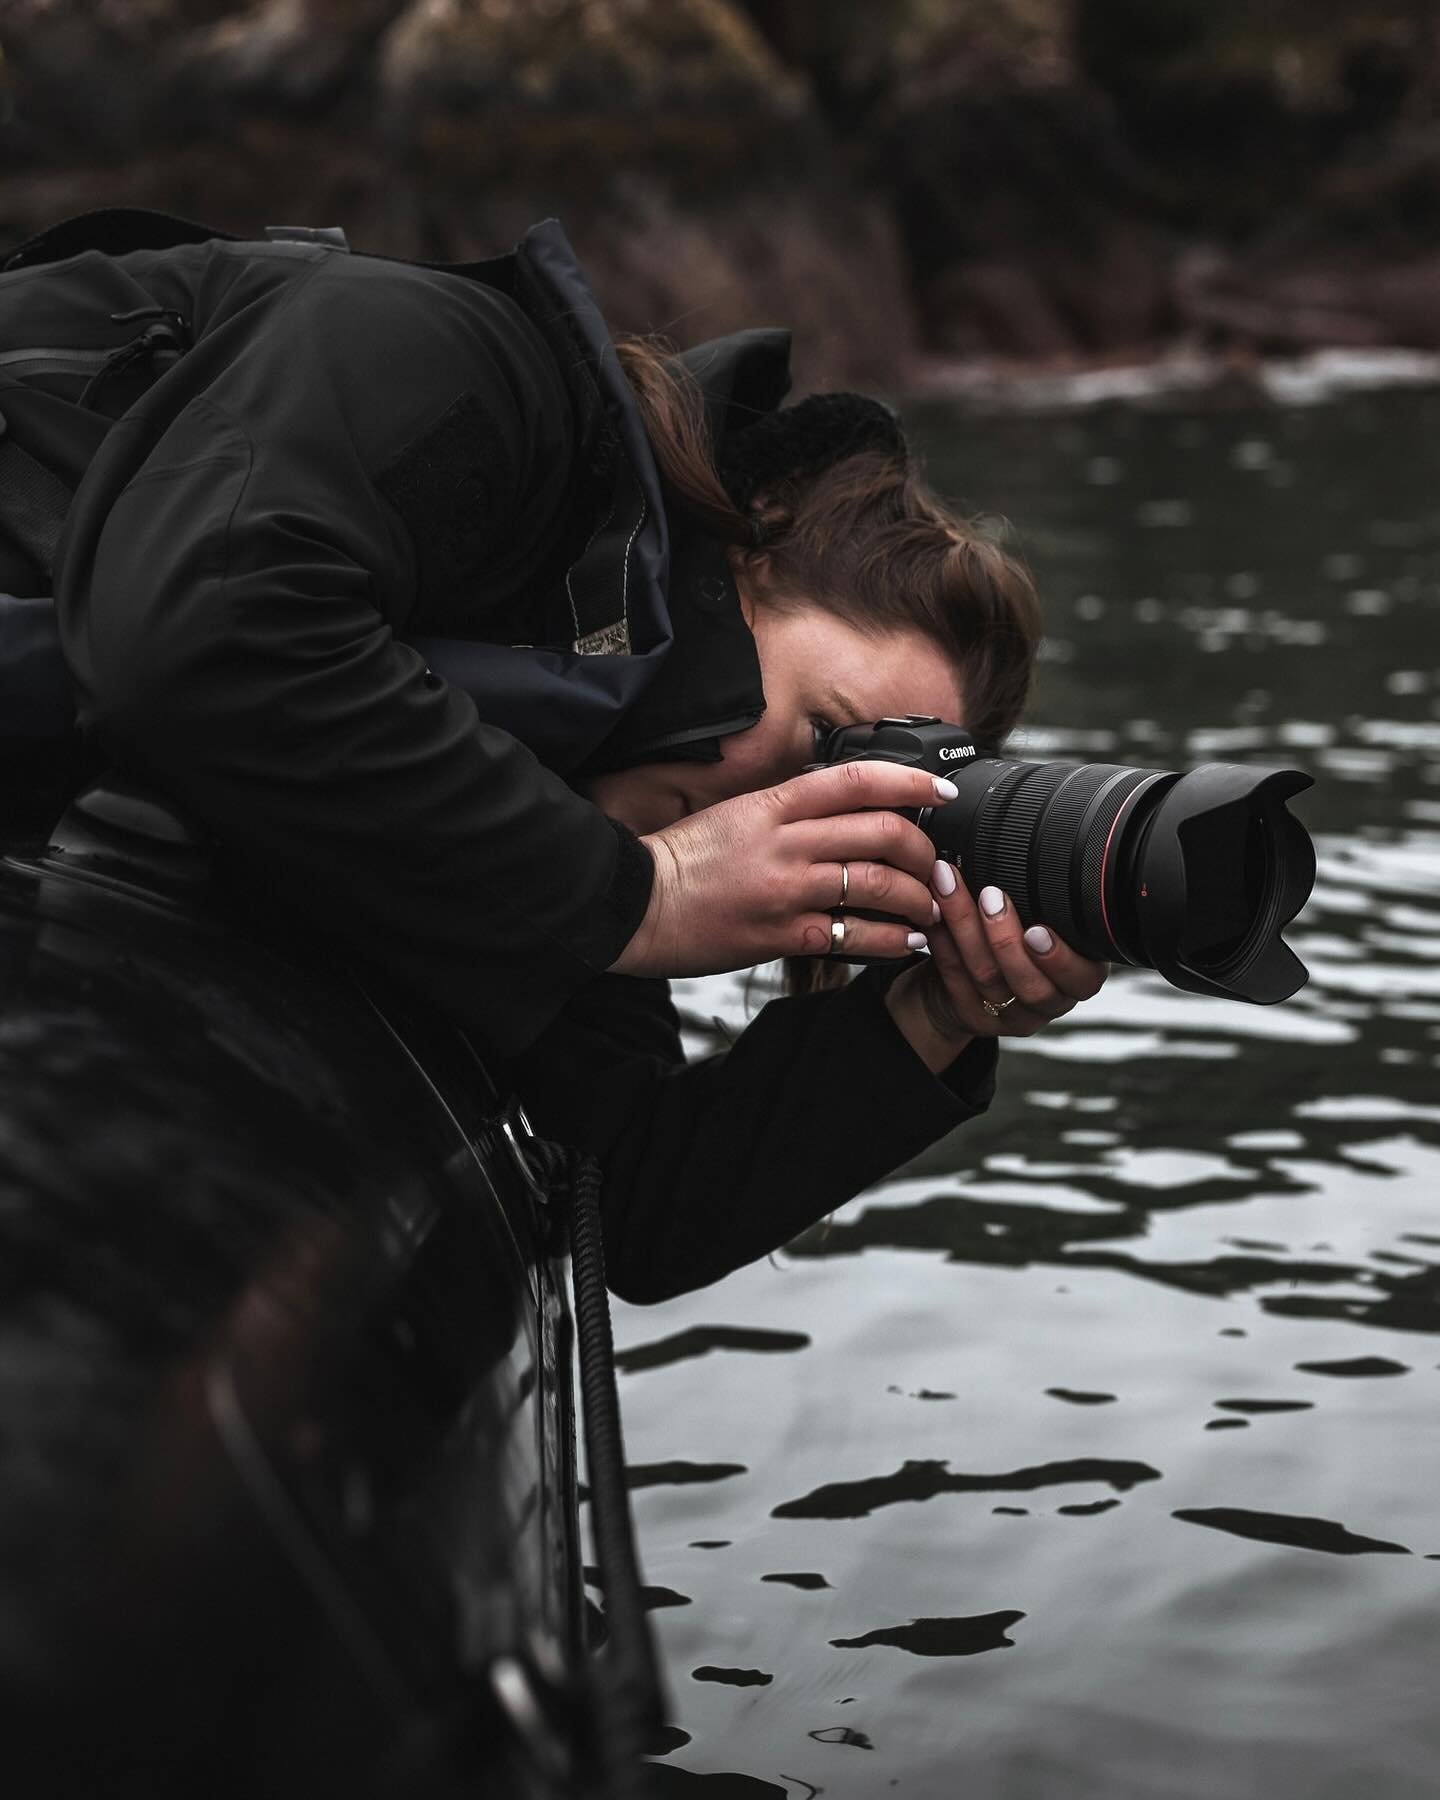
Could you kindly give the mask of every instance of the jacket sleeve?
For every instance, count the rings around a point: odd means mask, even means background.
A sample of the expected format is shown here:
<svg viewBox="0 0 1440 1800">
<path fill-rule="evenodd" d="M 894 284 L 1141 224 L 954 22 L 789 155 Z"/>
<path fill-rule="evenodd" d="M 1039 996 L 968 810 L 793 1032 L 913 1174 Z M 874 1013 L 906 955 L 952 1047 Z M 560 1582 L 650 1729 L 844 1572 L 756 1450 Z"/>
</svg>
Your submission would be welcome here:
<svg viewBox="0 0 1440 1800">
<path fill-rule="evenodd" d="M 883 1002 L 894 969 L 874 968 L 840 990 L 770 1001 L 725 1052 L 686 1065 L 676 1015 L 665 983 L 609 976 L 578 997 L 509 1072 L 539 1133 L 593 1154 L 604 1167 L 603 1225 L 609 1286 L 627 1301 L 654 1302 L 705 1285 L 777 1248 L 955 1127 L 987 1109 L 994 1091 L 996 1039 L 977 1039 L 940 1077 L 930 1074 L 896 1027 Z"/>
<path fill-rule="evenodd" d="M 480 398 L 490 438 L 475 526 L 498 545 L 520 515 L 543 515 L 544 483 L 563 490 L 572 430 L 558 370 L 527 322 L 499 295 L 428 288 L 412 272 L 339 256 L 320 266 L 238 350 L 224 341 L 243 319 L 199 343 L 175 374 L 196 388 L 157 436 L 143 404 L 115 428 L 86 480 L 60 586 L 62 625 L 86 726 L 120 764 L 161 785 L 210 828 L 249 887 L 307 917 L 461 1022 L 492 1053 L 526 1044 L 571 994 L 612 963 L 644 915 L 652 873 L 648 853 L 505 732 L 482 721 L 469 697 L 430 674 L 420 653 L 394 639 L 414 600 L 414 545 L 375 489 L 376 473 L 462 393 Z"/>
</svg>

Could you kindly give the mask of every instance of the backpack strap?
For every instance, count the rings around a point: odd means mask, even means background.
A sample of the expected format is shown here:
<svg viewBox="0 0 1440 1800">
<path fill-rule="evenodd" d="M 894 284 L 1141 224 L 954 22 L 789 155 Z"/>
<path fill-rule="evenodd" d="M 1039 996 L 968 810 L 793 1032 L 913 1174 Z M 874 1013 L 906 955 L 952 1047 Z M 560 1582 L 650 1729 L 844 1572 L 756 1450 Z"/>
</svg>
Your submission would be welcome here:
<svg viewBox="0 0 1440 1800">
<path fill-rule="evenodd" d="M 114 257 L 139 249 L 164 249 L 216 239 L 239 241 L 235 234 L 172 214 L 141 208 L 105 208 L 87 212 L 57 223 L 25 241 L 0 264 L 0 273 L 62 260 L 91 249 Z"/>
<path fill-rule="evenodd" d="M 9 772 L 10 753 L 20 743 L 62 739 L 75 729 L 75 698 L 60 641 L 54 603 L 48 596 L 19 598 L 0 589 L 0 776 Z M 0 822 L 7 810 L 0 804 Z"/>
<path fill-rule="evenodd" d="M 53 573 L 55 550 L 73 496 L 70 489 L 64 481 L 10 438 L 4 417 L 0 413 L 0 490 L 5 502 L 0 526 L 47 578 Z"/>
<path fill-rule="evenodd" d="M 160 250 L 217 239 L 240 243 L 237 235 L 179 216 L 142 208 L 104 208 L 74 216 L 31 237 L 0 263 L 0 274 L 60 261 L 90 250 L 113 256 L 141 249 Z M 11 439 L 0 413 L 0 495 L 4 502 L 0 526 L 48 578 L 52 573 L 56 546 L 73 495 L 66 483 Z M 264 237 L 271 242 L 303 242 L 346 253 L 350 247 L 340 227 L 267 226 Z"/>
<path fill-rule="evenodd" d="M 151 209 L 122 207 L 97 209 L 57 223 L 25 241 L 0 262 L 0 273 L 62 260 L 89 250 L 116 257 L 137 250 L 161 250 L 218 239 L 230 242 L 244 241 L 236 234 L 179 216 Z M 350 250 L 342 227 L 266 226 L 264 237 L 271 242 L 305 242 L 340 251 Z"/>
</svg>

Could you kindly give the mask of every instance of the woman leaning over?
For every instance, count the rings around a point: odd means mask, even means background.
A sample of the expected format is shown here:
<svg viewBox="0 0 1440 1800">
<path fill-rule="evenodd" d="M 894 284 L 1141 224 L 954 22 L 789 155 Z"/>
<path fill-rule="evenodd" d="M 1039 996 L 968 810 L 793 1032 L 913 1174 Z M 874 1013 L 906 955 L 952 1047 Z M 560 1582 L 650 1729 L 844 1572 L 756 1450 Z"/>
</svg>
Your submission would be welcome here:
<svg viewBox="0 0 1440 1800">
<path fill-rule="evenodd" d="M 71 258 L 0 276 L 0 349 L 27 332 L 26 307 L 78 323 L 148 307 L 185 322 L 184 352 L 87 399 L 104 429 L 68 472 L 77 487 L 54 571 L 61 634 L 84 729 L 115 762 L 165 789 L 216 833 L 234 877 L 265 903 L 291 909 L 461 1023 L 546 1134 L 601 1157 L 611 1285 L 646 1300 L 700 1285 L 772 1249 L 989 1104 L 999 1036 L 1029 1035 L 1098 989 L 1105 970 L 1019 921 L 995 889 L 974 900 L 899 810 L 935 798 L 931 776 L 879 762 L 804 773 L 826 728 L 902 713 L 936 713 L 996 746 L 1019 718 L 1039 624 L 1029 579 L 928 492 L 889 413 L 849 395 L 784 407 L 785 335 L 748 332 L 669 362 L 644 345 L 613 347 L 558 227 L 532 230 L 511 258 L 437 271 L 315 245 L 214 242 Z M 899 922 L 846 917 L 844 950 L 879 960 L 852 981 L 771 1001 L 725 1052 L 686 1066 L 665 978 L 826 954 L 841 899 Z M 80 401 L 55 386 L 39 400 L 4 392 L 12 432 Z"/>
</svg>

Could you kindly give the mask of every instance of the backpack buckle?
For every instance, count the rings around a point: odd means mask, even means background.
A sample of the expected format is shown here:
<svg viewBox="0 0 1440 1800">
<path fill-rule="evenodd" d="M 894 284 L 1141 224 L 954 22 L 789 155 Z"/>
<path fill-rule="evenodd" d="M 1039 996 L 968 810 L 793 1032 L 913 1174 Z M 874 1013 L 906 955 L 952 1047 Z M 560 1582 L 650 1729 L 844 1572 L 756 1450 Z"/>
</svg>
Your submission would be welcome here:
<svg viewBox="0 0 1440 1800">
<path fill-rule="evenodd" d="M 350 249 L 344 229 L 338 226 L 322 227 L 312 227 L 288 225 L 265 226 L 264 237 L 271 242 L 294 242 L 314 244 L 324 248 L 348 253 Z"/>
</svg>

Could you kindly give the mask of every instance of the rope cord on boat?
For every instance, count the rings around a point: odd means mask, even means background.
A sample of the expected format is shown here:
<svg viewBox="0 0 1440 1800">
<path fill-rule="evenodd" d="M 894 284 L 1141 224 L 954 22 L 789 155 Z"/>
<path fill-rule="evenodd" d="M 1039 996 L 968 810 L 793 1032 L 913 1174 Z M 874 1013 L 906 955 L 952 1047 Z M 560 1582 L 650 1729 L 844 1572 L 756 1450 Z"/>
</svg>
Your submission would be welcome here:
<svg viewBox="0 0 1440 1800">
<path fill-rule="evenodd" d="M 604 1590 L 609 1639 L 599 1659 L 599 1691 L 594 1720 L 598 1791 L 606 1800 L 638 1800 L 649 1791 L 643 1758 L 664 1721 L 664 1697 L 653 1635 L 644 1603 L 627 1485 L 599 1209 L 601 1174 L 594 1159 L 546 1146 L 545 1162 L 556 1188 L 568 1189 L 573 1284 L 593 1541 Z"/>
</svg>

